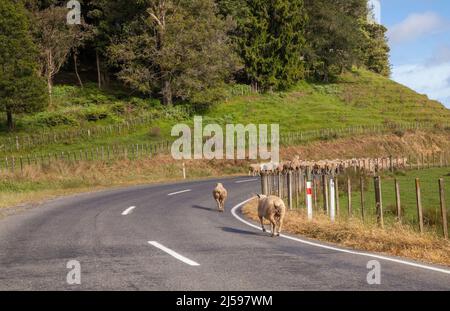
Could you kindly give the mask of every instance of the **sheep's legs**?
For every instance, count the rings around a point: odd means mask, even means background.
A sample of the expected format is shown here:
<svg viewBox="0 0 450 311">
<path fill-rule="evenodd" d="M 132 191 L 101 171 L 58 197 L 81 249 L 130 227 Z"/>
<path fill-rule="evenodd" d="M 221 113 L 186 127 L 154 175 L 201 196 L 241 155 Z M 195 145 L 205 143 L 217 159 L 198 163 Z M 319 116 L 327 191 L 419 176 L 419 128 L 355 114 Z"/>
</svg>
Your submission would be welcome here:
<svg viewBox="0 0 450 311">
<path fill-rule="evenodd" d="M 222 205 L 219 199 L 216 200 L 218 206 L 218 210 L 221 211 L 222 211 Z"/>
<path fill-rule="evenodd" d="M 284 216 L 283 216 L 279 218 L 278 223 L 278 234 L 276 235 L 280 236 L 282 229 L 284 218 Z"/>
<path fill-rule="evenodd" d="M 277 228 L 276 221 L 272 215 L 269 220 L 271 224 L 271 230 L 272 228 L 271 232 L 272 232 L 271 236 L 273 237 L 275 236 L 276 226 Z"/>
<path fill-rule="evenodd" d="M 263 217 L 259 217 L 261 224 L 261 225 L 263 232 L 266 232 L 266 230 L 264 226 L 264 222 Z"/>
</svg>

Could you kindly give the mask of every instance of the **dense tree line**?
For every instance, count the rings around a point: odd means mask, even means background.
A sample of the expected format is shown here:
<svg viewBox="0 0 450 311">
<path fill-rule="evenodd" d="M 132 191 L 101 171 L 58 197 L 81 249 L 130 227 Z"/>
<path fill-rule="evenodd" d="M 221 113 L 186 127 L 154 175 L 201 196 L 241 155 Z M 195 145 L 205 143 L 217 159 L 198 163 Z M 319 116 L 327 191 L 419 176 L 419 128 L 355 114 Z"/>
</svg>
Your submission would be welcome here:
<svg viewBox="0 0 450 311">
<path fill-rule="evenodd" d="M 43 98 L 48 97 L 51 106 L 52 90 L 55 76 L 62 70 L 73 70 L 81 87 L 83 83 L 78 71 L 80 65 L 95 67 L 98 86 L 103 87 L 112 78 L 116 78 L 129 88 L 145 96 L 159 96 L 164 104 L 171 105 L 173 101 L 212 102 L 217 89 L 234 80 L 248 84 L 261 91 L 286 89 L 303 79 L 312 79 L 327 82 L 354 66 L 363 67 L 386 76 L 390 75 L 389 54 L 385 27 L 367 22 L 368 11 L 366 0 L 118 0 L 80 0 L 82 12 L 80 24 L 68 25 L 66 18 L 69 11 L 66 6 L 69 1 L 53 0 L 2 0 L 0 8 L 0 64 L 0 109 L 8 114 L 9 126 L 13 128 L 12 113 L 38 110 L 43 107 Z M 43 85 L 47 86 L 46 94 L 42 93 Z M 84 55 L 82 64 L 79 56 Z"/>
</svg>

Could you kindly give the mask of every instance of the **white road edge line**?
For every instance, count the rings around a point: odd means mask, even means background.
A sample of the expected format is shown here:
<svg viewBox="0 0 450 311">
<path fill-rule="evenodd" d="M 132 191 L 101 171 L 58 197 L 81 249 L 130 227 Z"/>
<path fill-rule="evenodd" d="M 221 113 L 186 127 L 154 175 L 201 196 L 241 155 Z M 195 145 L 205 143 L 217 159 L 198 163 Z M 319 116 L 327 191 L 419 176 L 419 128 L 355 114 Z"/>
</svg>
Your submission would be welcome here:
<svg viewBox="0 0 450 311">
<path fill-rule="evenodd" d="M 244 180 L 234 182 L 237 184 L 251 182 L 259 180 L 257 179 L 247 179 L 249 180 Z"/>
<path fill-rule="evenodd" d="M 450 270 L 443 269 L 426 265 L 416 263 L 398 259 L 383 256 L 369 253 L 354 251 L 331 246 L 323 245 L 318 243 L 312 242 L 289 236 L 281 235 L 281 237 L 287 239 L 291 240 L 312 246 L 345 253 L 361 256 L 369 257 L 402 264 L 418 268 L 429 270 L 446 274 L 450 274 Z M 240 203 L 232 208 L 231 212 L 234 217 L 243 223 L 247 225 L 262 231 L 262 228 L 247 221 L 241 218 L 236 212 L 240 207 L 254 199 L 252 198 Z"/>
<path fill-rule="evenodd" d="M 124 216 L 129 215 L 136 207 L 137 206 L 132 206 L 128 208 L 124 211 L 123 211 L 121 215 Z"/>
<path fill-rule="evenodd" d="M 184 193 L 192 191 L 191 189 L 187 189 L 187 190 L 178 191 L 178 192 L 169 193 L 168 196 L 171 196 Z"/>
<path fill-rule="evenodd" d="M 158 248 L 163 251 L 177 259 L 191 266 L 201 266 L 198 263 L 185 257 L 174 251 L 155 241 L 148 241 L 149 244 L 154 246 L 154 247 Z"/>
</svg>

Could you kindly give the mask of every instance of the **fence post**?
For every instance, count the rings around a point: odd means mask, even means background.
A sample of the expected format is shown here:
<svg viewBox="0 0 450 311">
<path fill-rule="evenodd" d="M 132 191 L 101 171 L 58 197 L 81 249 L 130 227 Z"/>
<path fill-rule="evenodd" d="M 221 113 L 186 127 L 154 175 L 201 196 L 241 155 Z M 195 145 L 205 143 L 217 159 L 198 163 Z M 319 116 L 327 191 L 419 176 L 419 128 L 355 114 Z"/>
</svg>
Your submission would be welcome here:
<svg viewBox="0 0 450 311">
<path fill-rule="evenodd" d="M 330 218 L 333 223 L 335 220 L 336 207 L 335 188 L 335 182 L 333 177 L 331 178 L 330 179 Z"/>
<path fill-rule="evenodd" d="M 288 190 L 288 206 L 291 211 L 292 207 L 292 171 L 289 171 L 287 176 Z"/>
<path fill-rule="evenodd" d="M 360 186 L 361 210 L 361 216 L 364 223 L 365 220 L 365 205 L 364 188 L 364 180 L 363 176 L 360 176 Z"/>
<path fill-rule="evenodd" d="M 267 174 L 264 172 L 262 172 L 261 175 L 261 185 L 262 193 L 263 195 L 267 195 L 267 183 L 266 178 L 267 180 Z"/>
<path fill-rule="evenodd" d="M 382 200 L 381 183 L 381 179 L 378 175 L 374 178 L 375 190 L 376 212 L 377 214 L 377 223 L 381 226 L 379 227 L 384 228 L 383 209 Z"/>
<path fill-rule="evenodd" d="M 340 215 L 340 205 L 339 188 L 339 178 L 337 175 L 335 178 L 335 193 L 336 211 L 336 217 L 339 217 Z"/>
<path fill-rule="evenodd" d="M 440 177 L 439 182 L 440 202 L 441 211 L 442 221 L 443 230 L 444 238 L 447 239 L 448 239 L 448 232 L 447 217 L 447 213 L 445 201 L 444 190 L 444 179 Z"/>
<path fill-rule="evenodd" d="M 352 195 L 351 180 L 349 176 L 347 179 L 347 184 L 348 202 L 348 217 L 351 217 L 352 215 Z"/>
<path fill-rule="evenodd" d="M 323 197 L 323 209 L 324 211 L 328 216 L 329 212 L 329 205 L 328 186 L 328 179 L 326 174 L 322 175 L 322 179 Z"/>
<path fill-rule="evenodd" d="M 313 217 L 312 198 L 312 183 L 311 181 L 307 181 L 306 184 L 306 202 L 307 208 L 308 220 L 311 221 Z"/>
<path fill-rule="evenodd" d="M 396 203 L 397 217 L 397 221 L 401 223 L 402 219 L 401 202 L 400 190 L 399 183 L 397 179 L 395 179 L 395 189 Z"/>
<path fill-rule="evenodd" d="M 282 173 L 280 172 L 278 172 L 278 197 L 282 198 Z"/>
<path fill-rule="evenodd" d="M 183 178 L 184 179 L 186 179 L 186 169 L 184 161 L 182 164 Z"/>
<path fill-rule="evenodd" d="M 419 227 L 421 233 L 425 232 L 424 231 L 423 216 L 422 204 L 421 199 L 421 193 L 420 182 L 419 178 L 416 178 L 415 182 L 416 186 L 416 198 L 418 215 Z"/>
</svg>

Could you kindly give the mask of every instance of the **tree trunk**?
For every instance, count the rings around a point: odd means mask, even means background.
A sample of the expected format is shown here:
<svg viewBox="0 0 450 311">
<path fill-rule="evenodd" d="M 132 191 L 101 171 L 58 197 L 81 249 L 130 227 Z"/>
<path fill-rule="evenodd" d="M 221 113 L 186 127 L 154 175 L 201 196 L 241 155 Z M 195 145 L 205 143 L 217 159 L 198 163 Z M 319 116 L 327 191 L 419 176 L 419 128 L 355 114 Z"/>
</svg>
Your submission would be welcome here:
<svg viewBox="0 0 450 311">
<path fill-rule="evenodd" d="M 9 131 L 13 131 L 15 127 L 13 119 L 13 116 L 11 110 L 8 110 L 7 113 L 7 126 Z"/>
<path fill-rule="evenodd" d="M 97 71 L 98 87 L 100 90 L 102 86 L 101 79 L 101 75 L 100 62 L 98 50 L 96 50 L 96 59 Z"/>
<path fill-rule="evenodd" d="M 76 75 L 81 88 L 83 88 L 83 84 L 80 76 L 78 72 L 77 58 L 77 54 L 75 52 L 73 55 L 74 65 L 75 73 Z"/>
<path fill-rule="evenodd" d="M 167 106 L 171 106 L 173 103 L 173 95 L 172 93 L 170 81 L 166 79 L 164 79 L 163 82 L 162 90 L 163 100 L 163 104 Z"/>
<path fill-rule="evenodd" d="M 53 63 L 52 52 L 50 51 L 48 51 L 48 61 L 47 67 L 48 65 L 47 74 L 47 82 L 49 97 L 49 105 L 51 108 L 52 104 L 52 94 L 53 80 L 52 73 L 53 67 Z"/>
</svg>

